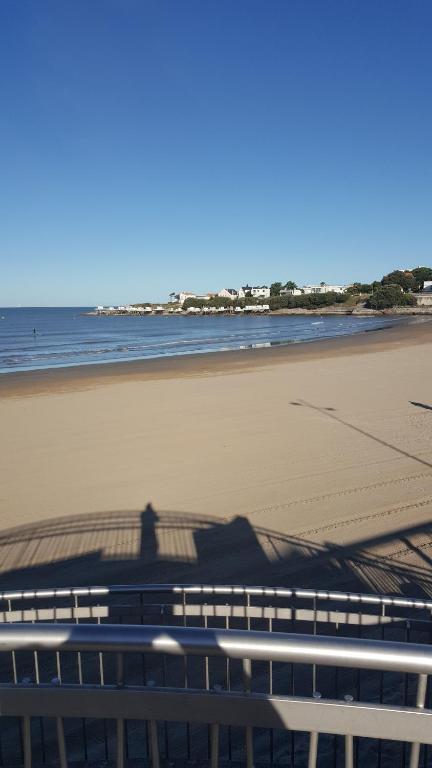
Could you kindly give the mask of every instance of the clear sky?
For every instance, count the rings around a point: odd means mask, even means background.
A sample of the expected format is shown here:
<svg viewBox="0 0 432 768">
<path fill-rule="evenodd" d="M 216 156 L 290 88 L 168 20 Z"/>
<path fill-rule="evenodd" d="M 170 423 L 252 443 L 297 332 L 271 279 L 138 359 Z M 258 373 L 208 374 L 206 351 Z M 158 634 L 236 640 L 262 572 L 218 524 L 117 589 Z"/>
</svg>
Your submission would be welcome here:
<svg viewBox="0 0 432 768">
<path fill-rule="evenodd" d="M 0 0 L 0 305 L 87 305 L 165 299 L 171 290 L 211 290 L 272 281 L 329 282 L 368 281 L 395 267 L 432 263 L 432 1 L 424 0 Z"/>
</svg>

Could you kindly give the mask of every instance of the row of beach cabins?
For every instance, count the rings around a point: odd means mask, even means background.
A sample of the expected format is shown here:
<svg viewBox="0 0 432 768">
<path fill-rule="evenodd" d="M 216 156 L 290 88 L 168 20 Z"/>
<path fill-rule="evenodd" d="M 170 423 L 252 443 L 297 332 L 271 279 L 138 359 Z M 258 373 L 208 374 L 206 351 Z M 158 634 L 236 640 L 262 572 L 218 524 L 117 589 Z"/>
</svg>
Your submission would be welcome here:
<svg viewBox="0 0 432 768">
<path fill-rule="evenodd" d="M 165 315 L 208 315 L 256 313 L 260 314 L 265 313 L 270 311 L 270 307 L 267 303 L 261 305 L 247 305 L 243 307 L 238 306 L 234 307 L 211 307 L 188 307 L 187 309 L 171 307 L 167 309 L 160 305 L 155 307 L 149 306 L 140 307 L 134 306 L 107 306 L 97 306 L 93 314 L 110 316 L 111 315 L 134 315 L 138 316 Z"/>
</svg>

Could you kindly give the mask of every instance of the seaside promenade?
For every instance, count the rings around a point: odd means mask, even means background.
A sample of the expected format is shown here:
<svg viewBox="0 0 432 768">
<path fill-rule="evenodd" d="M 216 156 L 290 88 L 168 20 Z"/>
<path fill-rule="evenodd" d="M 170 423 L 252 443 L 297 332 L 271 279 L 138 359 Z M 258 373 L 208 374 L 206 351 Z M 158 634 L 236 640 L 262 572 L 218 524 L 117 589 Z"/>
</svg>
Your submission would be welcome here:
<svg viewBox="0 0 432 768">
<path fill-rule="evenodd" d="M 202 581 L 260 583 L 328 587 L 432 596 L 431 552 L 432 548 L 432 325 L 428 321 L 350 338 L 288 348 L 202 356 L 168 361 L 5 376 L 0 382 L 0 415 L 2 426 L 2 470 L 0 498 L 0 585 L 14 586 L 145 581 Z"/>
</svg>

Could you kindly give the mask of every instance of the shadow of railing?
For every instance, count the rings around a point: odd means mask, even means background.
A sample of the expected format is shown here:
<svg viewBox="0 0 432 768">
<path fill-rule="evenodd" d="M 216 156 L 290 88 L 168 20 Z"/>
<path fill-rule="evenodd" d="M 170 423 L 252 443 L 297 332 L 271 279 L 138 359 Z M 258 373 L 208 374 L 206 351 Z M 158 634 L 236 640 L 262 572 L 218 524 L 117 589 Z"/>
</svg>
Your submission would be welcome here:
<svg viewBox="0 0 432 768">
<path fill-rule="evenodd" d="M 400 593 L 413 596 L 432 596 L 432 572 L 428 552 L 432 545 L 432 522 L 395 529 L 342 546 L 331 543 L 318 543 L 301 536 L 290 536 L 252 524 L 247 518 L 238 516 L 230 520 L 170 511 L 156 511 L 149 502 L 142 512 L 114 511 L 58 518 L 4 530 L 0 535 L 0 588 L 38 586 L 147 582 L 256 583 L 313 586 L 385 593 Z M 406 555 L 417 558 L 415 563 L 402 561 Z M 385 546 L 386 555 L 376 553 Z"/>
</svg>

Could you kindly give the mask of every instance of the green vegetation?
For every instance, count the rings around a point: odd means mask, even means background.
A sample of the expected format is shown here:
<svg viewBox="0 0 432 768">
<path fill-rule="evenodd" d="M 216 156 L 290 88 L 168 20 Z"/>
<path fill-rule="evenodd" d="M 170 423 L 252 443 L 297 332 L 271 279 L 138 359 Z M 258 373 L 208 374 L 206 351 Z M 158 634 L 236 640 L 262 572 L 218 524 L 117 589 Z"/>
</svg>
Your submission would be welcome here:
<svg viewBox="0 0 432 768">
<path fill-rule="evenodd" d="M 359 303 L 365 302 L 367 308 L 379 310 L 402 306 L 416 306 L 416 298 L 411 294 L 422 289 L 424 281 L 432 279 L 432 267 L 420 267 L 410 270 L 395 270 L 383 276 L 381 280 L 370 283 L 355 282 L 343 293 L 303 294 L 295 296 L 290 294 L 280 295 L 282 289 L 294 290 L 298 288 L 295 282 L 289 281 L 284 284 L 280 281 L 273 282 L 270 287 L 270 299 L 254 298 L 249 295 L 245 298 L 232 300 L 216 296 L 209 300 L 190 298 L 184 302 L 182 309 L 186 310 L 190 307 L 211 307 L 233 309 L 237 306 L 269 304 L 271 310 L 288 309 L 312 309 L 328 307 L 335 305 L 345 304 L 347 308 L 352 307 Z"/>
<path fill-rule="evenodd" d="M 271 284 L 270 289 L 270 296 L 279 296 L 281 290 L 283 286 L 284 285 L 280 282 L 275 282 Z"/>
<path fill-rule="evenodd" d="M 373 284 L 360 283 L 356 282 L 347 288 L 347 293 L 352 295 L 369 294 L 373 291 Z"/>
<path fill-rule="evenodd" d="M 282 289 L 286 289 L 291 290 L 297 289 L 297 285 L 294 281 L 289 281 L 284 284 L 281 282 L 275 282 L 271 284 L 270 289 L 270 296 L 279 296 Z"/>
<path fill-rule="evenodd" d="M 417 286 L 416 280 L 413 274 L 409 271 L 396 270 L 384 276 L 381 281 L 382 286 L 398 286 L 405 292 L 416 290 Z"/>
<path fill-rule="evenodd" d="M 369 297 L 366 303 L 367 308 L 379 310 L 386 309 L 398 306 L 412 306 L 416 305 L 416 298 L 410 293 L 404 293 L 400 285 L 396 284 L 385 284 L 376 289 Z"/>
<path fill-rule="evenodd" d="M 411 271 L 417 283 L 417 290 L 421 290 L 425 281 L 432 280 L 432 268 L 428 267 L 419 267 L 412 270 Z"/>
<path fill-rule="evenodd" d="M 217 307 L 215 308 L 225 307 L 226 308 L 233 307 L 239 303 L 239 302 L 231 300 L 227 298 L 215 296 L 208 300 L 204 299 L 192 298 L 187 298 L 184 302 L 182 307 L 184 311 L 191 307 L 196 307 L 200 308 L 207 307 Z"/>
<path fill-rule="evenodd" d="M 323 294 L 303 294 L 298 296 L 288 295 L 270 297 L 268 301 L 271 310 L 284 309 L 293 309 L 297 308 L 306 309 L 313 309 L 331 306 L 335 304 L 344 304 L 349 298 L 349 294 L 345 293 L 343 294 L 330 292 Z"/>
</svg>

